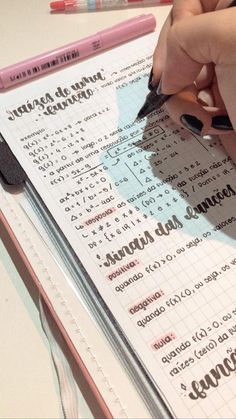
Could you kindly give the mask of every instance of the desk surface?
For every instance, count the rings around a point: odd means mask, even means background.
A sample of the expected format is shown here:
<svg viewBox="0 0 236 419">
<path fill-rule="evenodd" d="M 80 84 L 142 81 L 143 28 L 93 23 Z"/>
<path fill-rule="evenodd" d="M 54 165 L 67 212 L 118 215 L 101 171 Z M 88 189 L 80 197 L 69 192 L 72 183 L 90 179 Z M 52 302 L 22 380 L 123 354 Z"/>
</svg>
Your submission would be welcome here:
<svg viewBox="0 0 236 419">
<path fill-rule="evenodd" d="M 17 272 L 1 240 L 0 242 L 0 293 L 1 297 L 0 312 L 0 328 L 1 334 L 0 357 L 0 370 L 1 374 L 0 391 L 0 417 L 5 419 L 12 418 L 62 418 L 58 386 L 56 376 L 51 359 L 49 346 L 46 338 L 42 330 L 37 308 L 28 289 Z M 0 51 L 5 52 L 0 54 L 0 68 L 55 48 L 76 40 L 129 18 L 144 13 L 154 13 L 157 20 L 157 25 L 162 25 L 169 11 L 170 6 L 159 6 L 155 8 L 135 9 L 94 13 L 72 14 L 49 14 L 49 0 L 13 0 L 9 3 L 1 0 L 0 45 Z M 91 417 L 91 413 L 81 398 L 81 418 Z"/>
</svg>

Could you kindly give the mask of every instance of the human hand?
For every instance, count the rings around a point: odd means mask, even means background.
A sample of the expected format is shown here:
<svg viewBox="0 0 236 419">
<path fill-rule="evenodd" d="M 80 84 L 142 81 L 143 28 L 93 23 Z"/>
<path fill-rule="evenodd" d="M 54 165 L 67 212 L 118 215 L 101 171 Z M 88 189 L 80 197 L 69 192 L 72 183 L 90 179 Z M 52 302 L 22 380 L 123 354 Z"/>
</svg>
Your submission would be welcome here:
<svg viewBox="0 0 236 419">
<path fill-rule="evenodd" d="M 175 121 L 194 132 L 203 136 L 207 134 L 218 134 L 226 150 L 236 163 L 236 116 L 235 108 L 236 94 L 236 28 L 235 24 L 236 12 L 236 7 L 226 8 L 230 6 L 236 6 L 236 1 L 220 0 L 174 0 L 172 11 L 163 28 L 154 54 L 153 65 L 153 79 L 152 84 L 157 84 L 162 74 L 162 93 L 169 94 L 174 94 L 166 105 L 170 115 Z"/>
</svg>

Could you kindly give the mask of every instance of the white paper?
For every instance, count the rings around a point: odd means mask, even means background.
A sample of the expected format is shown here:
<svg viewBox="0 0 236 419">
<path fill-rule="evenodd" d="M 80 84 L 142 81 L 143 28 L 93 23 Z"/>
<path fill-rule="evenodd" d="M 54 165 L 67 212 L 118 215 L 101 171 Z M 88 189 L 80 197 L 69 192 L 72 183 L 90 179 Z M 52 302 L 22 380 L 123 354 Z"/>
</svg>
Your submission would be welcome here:
<svg viewBox="0 0 236 419">
<path fill-rule="evenodd" d="M 1 133 L 26 171 L 31 181 L 79 258 L 128 339 L 152 377 L 170 411 L 178 417 L 198 418 L 235 417 L 236 372 L 236 296 L 235 277 L 236 257 L 235 168 L 217 140 L 205 141 L 175 125 L 163 108 L 147 119 L 138 123 L 134 121 L 147 93 L 147 83 L 152 63 L 152 54 L 157 34 L 152 34 L 49 76 L 0 95 L 0 115 Z"/>
</svg>

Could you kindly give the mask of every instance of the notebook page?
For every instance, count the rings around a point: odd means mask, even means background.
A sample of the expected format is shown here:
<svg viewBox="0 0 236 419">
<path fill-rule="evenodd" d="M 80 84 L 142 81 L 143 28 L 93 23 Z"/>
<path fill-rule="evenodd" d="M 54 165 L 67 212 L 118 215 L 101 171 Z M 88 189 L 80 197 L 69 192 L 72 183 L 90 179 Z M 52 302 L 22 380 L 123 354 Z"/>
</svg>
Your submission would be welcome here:
<svg viewBox="0 0 236 419">
<path fill-rule="evenodd" d="M 211 417 L 235 417 L 236 323 L 236 306 L 235 273 L 236 261 L 235 168 L 216 140 L 204 141 L 173 124 L 163 108 L 146 120 L 135 123 L 134 119 L 145 98 L 156 34 L 152 34 L 22 87 L 0 95 L 0 119 L 1 131 L 65 236 L 71 244 L 89 275 L 140 359 L 145 366 L 169 408 L 178 417 L 200 418 Z"/>
</svg>

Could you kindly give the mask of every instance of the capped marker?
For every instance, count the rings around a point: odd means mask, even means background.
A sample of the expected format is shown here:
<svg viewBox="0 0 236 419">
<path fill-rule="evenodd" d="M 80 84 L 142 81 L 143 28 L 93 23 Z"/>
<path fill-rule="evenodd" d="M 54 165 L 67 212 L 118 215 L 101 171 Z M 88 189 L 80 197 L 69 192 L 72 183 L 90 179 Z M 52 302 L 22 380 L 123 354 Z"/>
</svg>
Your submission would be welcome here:
<svg viewBox="0 0 236 419">
<path fill-rule="evenodd" d="M 74 63 L 103 51 L 134 39 L 154 31 L 156 25 L 156 21 L 153 14 L 150 13 L 137 16 L 126 20 L 111 27 L 105 29 L 87 37 L 39 55 L 4 68 L 0 70 L 0 90 L 8 88 L 37 77 L 46 74 L 70 64 Z"/>
<path fill-rule="evenodd" d="M 104 10 L 108 10 L 137 7 L 151 6 L 155 6 L 161 4 L 169 4 L 173 2 L 170 0 L 64 0 L 54 1 L 50 3 L 50 7 L 53 12 L 58 12 L 62 11 L 69 12 L 83 12 Z"/>
</svg>

